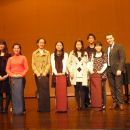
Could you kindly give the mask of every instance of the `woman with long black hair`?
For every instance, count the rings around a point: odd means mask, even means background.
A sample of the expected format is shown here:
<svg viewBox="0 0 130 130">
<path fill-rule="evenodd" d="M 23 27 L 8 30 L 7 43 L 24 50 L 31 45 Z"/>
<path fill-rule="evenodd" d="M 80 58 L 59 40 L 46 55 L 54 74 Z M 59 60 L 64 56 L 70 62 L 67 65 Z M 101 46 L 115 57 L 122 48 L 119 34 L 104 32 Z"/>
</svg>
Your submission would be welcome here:
<svg viewBox="0 0 130 130">
<path fill-rule="evenodd" d="M 55 90 L 56 98 L 56 111 L 59 112 L 63 112 L 67 111 L 68 106 L 67 99 L 67 85 L 70 85 L 68 84 L 67 83 L 68 80 L 67 76 L 68 78 L 67 71 L 67 65 L 68 55 L 65 51 L 64 53 L 64 44 L 60 41 L 58 41 L 55 46 L 55 50 L 54 53 L 51 54 L 51 58 L 52 74 L 53 79 L 52 77 L 52 84 L 53 82 L 52 86 L 55 87 L 56 91 Z"/>
<path fill-rule="evenodd" d="M 88 85 L 88 70 L 87 68 L 88 56 L 87 52 L 84 51 L 84 44 L 82 40 L 78 40 L 75 42 L 74 49 L 74 50 L 70 52 L 69 57 L 68 64 L 68 68 L 70 75 L 71 84 L 74 85 L 75 89 L 75 94 L 78 107 L 78 110 L 84 110 L 85 108 L 85 104 L 84 87 L 87 87 Z"/>
<path fill-rule="evenodd" d="M 5 113 L 9 112 L 8 111 L 8 107 L 10 102 L 11 96 L 10 91 L 10 87 L 8 75 L 6 72 L 6 66 L 8 58 L 12 55 L 8 52 L 8 50 L 7 45 L 5 40 L 0 40 L 0 112 Z M 4 108 L 3 104 L 3 95 L 4 91 L 6 94 L 6 103 Z"/>
</svg>

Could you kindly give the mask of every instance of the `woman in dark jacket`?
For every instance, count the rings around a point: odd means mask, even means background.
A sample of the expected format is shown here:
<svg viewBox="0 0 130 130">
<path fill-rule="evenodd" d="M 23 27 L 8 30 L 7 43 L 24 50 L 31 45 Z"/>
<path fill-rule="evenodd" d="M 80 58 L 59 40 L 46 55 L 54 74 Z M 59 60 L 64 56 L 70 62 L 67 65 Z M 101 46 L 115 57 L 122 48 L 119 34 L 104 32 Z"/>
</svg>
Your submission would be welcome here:
<svg viewBox="0 0 130 130">
<path fill-rule="evenodd" d="M 8 74 L 6 72 L 6 66 L 8 58 L 11 56 L 8 52 L 8 47 L 7 49 L 6 41 L 2 40 L 0 40 L 0 112 L 2 113 L 6 113 L 8 112 L 8 108 L 10 101 L 11 98 L 10 89 Z M 6 94 L 6 103 L 4 108 L 3 104 L 3 95 L 4 91 Z"/>
</svg>

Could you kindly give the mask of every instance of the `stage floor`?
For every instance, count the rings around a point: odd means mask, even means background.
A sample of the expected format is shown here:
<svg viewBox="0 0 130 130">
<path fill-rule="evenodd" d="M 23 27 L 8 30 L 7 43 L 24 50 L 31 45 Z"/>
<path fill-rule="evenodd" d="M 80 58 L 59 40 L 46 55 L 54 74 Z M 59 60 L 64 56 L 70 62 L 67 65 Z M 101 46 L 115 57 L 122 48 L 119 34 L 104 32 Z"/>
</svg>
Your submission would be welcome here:
<svg viewBox="0 0 130 130">
<path fill-rule="evenodd" d="M 76 102 L 74 97 L 68 97 L 68 105 L 69 109 L 67 113 L 56 113 L 55 110 L 55 98 L 51 98 L 51 112 L 47 113 L 38 113 L 37 110 L 37 99 L 35 98 L 27 98 L 26 101 L 26 114 L 21 116 L 15 116 L 10 112 L 7 114 L 0 114 L 0 130 L 11 130 L 9 129 L 18 130 L 34 130 L 53 129 L 103 129 L 122 129 L 122 130 L 126 129 L 130 129 L 130 104 L 125 104 L 125 109 L 124 111 L 116 110 L 109 110 L 109 106 L 111 105 L 112 101 L 111 96 L 107 96 L 107 106 L 106 111 L 98 111 L 94 109 L 87 109 L 84 111 L 77 111 L 76 106 Z"/>
</svg>

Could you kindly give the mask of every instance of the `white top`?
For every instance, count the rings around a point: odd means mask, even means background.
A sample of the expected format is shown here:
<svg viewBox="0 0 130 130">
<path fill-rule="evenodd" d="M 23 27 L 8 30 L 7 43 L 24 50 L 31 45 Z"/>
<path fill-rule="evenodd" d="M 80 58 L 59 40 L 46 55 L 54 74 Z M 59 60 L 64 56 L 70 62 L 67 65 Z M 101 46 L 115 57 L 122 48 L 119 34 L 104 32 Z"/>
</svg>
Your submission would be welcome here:
<svg viewBox="0 0 130 130">
<path fill-rule="evenodd" d="M 62 73 L 67 73 L 67 66 L 66 68 L 68 59 L 68 55 L 65 51 L 64 53 L 64 57 L 62 61 L 63 64 Z M 52 53 L 51 55 L 51 59 L 52 73 L 55 73 L 53 74 L 57 75 L 57 71 L 55 65 L 54 53 Z"/>
<path fill-rule="evenodd" d="M 76 70 L 77 68 L 76 75 L 76 81 L 78 82 L 82 82 L 83 80 L 83 62 L 82 64 L 83 60 L 82 62 L 81 52 L 77 52 L 78 56 L 76 62 Z M 78 60 L 79 57 L 81 60 Z"/>
</svg>

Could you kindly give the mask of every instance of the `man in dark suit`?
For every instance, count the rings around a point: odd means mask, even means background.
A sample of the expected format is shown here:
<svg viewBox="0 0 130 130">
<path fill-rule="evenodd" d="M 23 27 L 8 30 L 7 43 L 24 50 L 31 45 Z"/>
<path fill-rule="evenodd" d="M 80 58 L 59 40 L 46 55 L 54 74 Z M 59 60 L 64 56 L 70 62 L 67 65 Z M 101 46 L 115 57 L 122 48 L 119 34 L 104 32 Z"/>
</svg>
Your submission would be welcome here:
<svg viewBox="0 0 130 130">
<path fill-rule="evenodd" d="M 119 106 L 120 110 L 124 110 L 123 103 L 123 86 L 122 88 L 123 84 L 123 73 L 125 70 L 125 52 L 124 48 L 120 45 L 115 43 L 115 42 L 114 38 L 112 34 L 107 34 L 106 36 L 106 40 L 109 45 L 108 50 L 107 48 L 108 60 L 108 78 L 110 86 L 112 96 L 113 100 L 113 103 L 111 107 L 110 108 L 111 110 L 117 108 L 115 107 Z"/>
</svg>

